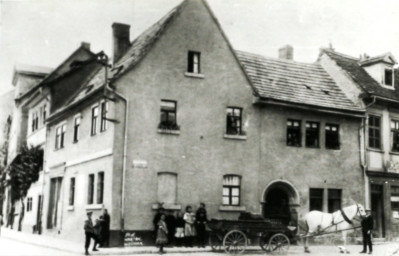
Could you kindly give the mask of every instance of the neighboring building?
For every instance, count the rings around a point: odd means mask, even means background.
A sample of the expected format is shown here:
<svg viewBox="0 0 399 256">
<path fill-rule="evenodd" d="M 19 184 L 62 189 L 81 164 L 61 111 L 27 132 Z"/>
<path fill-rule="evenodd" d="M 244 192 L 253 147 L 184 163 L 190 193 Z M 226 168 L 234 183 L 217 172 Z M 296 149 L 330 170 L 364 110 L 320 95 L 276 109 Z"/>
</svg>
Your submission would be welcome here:
<svg viewBox="0 0 399 256">
<path fill-rule="evenodd" d="M 362 56 L 360 59 L 339 53 L 331 49 L 322 49 L 319 59 L 319 62 L 349 98 L 365 106 L 367 115 L 363 122 L 360 137 L 362 157 L 362 165 L 367 178 L 365 182 L 366 194 L 366 205 L 371 208 L 376 219 L 376 236 L 390 239 L 399 236 L 399 71 L 393 68 L 397 63 L 394 57 L 389 53 L 374 57 Z"/>
<path fill-rule="evenodd" d="M 82 43 L 80 47 L 76 50 L 63 62 L 54 70 L 37 80 L 29 86 L 26 86 L 16 94 L 15 100 L 18 111 L 21 113 L 19 120 L 18 128 L 14 130 L 15 137 L 19 140 L 18 144 L 13 146 L 12 151 L 18 152 L 19 148 L 25 143 L 29 146 L 38 146 L 45 151 L 45 145 L 47 136 L 46 121 L 52 110 L 55 110 L 77 91 L 83 81 L 92 75 L 101 65 L 96 62 L 97 56 L 90 51 L 90 45 L 87 43 Z M 22 231 L 41 233 L 42 227 L 42 221 L 44 178 L 45 174 L 42 169 L 38 181 L 32 184 L 25 199 L 25 212 L 22 224 Z M 19 205 L 14 208 L 19 211 Z"/>
<path fill-rule="evenodd" d="M 9 133 L 11 122 L 14 104 L 14 91 L 12 90 L 0 96 L 0 166 L 2 166 L 6 161 L 6 157 L 2 151 L 2 149 L 6 146 L 7 148 Z"/>
<path fill-rule="evenodd" d="M 259 213 L 290 225 L 297 225 L 297 219 L 310 210 L 315 209 L 331 212 L 355 201 L 363 203 L 364 193 L 364 175 L 360 165 L 359 132 L 364 111 L 341 90 L 320 64 L 308 64 L 291 61 L 292 48 L 286 47 L 279 52 L 283 59 L 273 59 L 234 50 L 206 2 L 202 0 L 186 0 L 132 42 L 129 39 L 129 25 L 113 23 L 114 49 L 114 64 L 112 69 L 102 69 L 82 85 L 78 92 L 68 99 L 56 110 L 52 109 L 48 122 L 48 134 L 46 142 L 46 169 L 49 173 L 45 186 L 44 213 L 45 233 L 59 236 L 66 239 L 82 240 L 82 226 L 87 211 L 93 211 L 96 219 L 105 207 L 111 214 L 112 244 L 121 244 L 125 233 L 134 231 L 137 241 L 151 242 L 152 219 L 160 202 L 167 209 L 184 210 L 187 204 L 196 207 L 201 201 L 207 205 L 208 217 L 235 219 L 244 211 Z"/>
</svg>

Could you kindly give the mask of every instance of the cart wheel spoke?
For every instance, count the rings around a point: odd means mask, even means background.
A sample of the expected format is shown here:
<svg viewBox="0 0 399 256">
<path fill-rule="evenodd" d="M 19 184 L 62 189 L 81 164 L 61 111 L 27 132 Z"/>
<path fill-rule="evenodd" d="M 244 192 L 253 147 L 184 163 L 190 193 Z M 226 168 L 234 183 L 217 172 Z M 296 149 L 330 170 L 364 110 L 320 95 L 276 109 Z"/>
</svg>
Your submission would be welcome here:
<svg viewBox="0 0 399 256">
<path fill-rule="evenodd" d="M 247 240 L 246 236 L 242 231 L 236 230 L 232 230 L 226 234 L 223 240 L 223 244 L 225 252 L 228 253 L 235 254 L 244 252 L 246 248 L 247 244 Z"/>
<path fill-rule="evenodd" d="M 272 236 L 269 241 L 269 246 L 270 252 L 274 255 L 282 255 L 287 254 L 290 244 L 289 238 L 286 235 L 279 233 Z"/>
</svg>

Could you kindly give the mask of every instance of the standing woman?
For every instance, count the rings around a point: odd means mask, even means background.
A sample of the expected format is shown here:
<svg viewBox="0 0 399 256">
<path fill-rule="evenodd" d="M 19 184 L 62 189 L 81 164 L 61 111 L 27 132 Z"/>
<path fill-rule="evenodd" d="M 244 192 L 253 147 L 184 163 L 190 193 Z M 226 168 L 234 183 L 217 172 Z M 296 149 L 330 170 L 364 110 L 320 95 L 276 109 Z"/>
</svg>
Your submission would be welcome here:
<svg viewBox="0 0 399 256">
<path fill-rule="evenodd" d="M 186 240 L 186 242 L 187 246 L 192 247 L 193 247 L 193 241 L 196 234 L 194 225 L 195 221 L 195 217 L 193 213 L 192 212 L 192 208 L 189 204 L 186 208 L 186 211 L 183 217 L 183 218 L 185 222 L 185 228 L 184 233 Z"/>
<path fill-rule="evenodd" d="M 184 240 L 184 236 L 185 222 L 183 218 L 183 214 L 180 210 L 177 214 L 176 223 L 176 229 L 175 238 L 176 244 L 177 246 L 181 246 L 183 245 L 182 241 Z"/>
<path fill-rule="evenodd" d="M 159 253 L 162 254 L 164 253 L 163 247 L 168 243 L 168 230 L 165 221 L 165 215 L 164 213 L 160 215 L 160 220 L 158 221 L 157 228 L 156 243 L 160 248 L 160 249 Z"/>
<path fill-rule="evenodd" d="M 207 219 L 207 214 L 204 203 L 201 203 L 196 213 L 196 227 L 197 235 L 198 247 L 203 247 L 204 249 L 207 241 L 206 227 Z"/>
</svg>

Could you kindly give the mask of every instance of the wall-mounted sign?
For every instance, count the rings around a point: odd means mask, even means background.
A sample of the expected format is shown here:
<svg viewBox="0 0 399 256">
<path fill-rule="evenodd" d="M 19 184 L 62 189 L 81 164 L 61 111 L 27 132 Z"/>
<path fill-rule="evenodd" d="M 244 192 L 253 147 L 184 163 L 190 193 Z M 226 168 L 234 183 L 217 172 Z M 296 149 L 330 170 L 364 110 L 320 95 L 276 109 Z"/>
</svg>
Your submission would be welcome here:
<svg viewBox="0 0 399 256">
<path fill-rule="evenodd" d="M 147 168 L 148 164 L 149 163 L 145 160 L 133 160 L 133 167 L 136 168 Z"/>
<path fill-rule="evenodd" d="M 141 238 L 137 236 L 136 235 L 134 232 L 128 232 L 125 234 L 124 241 L 124 247 L 141 246 L 143 246 L 143 243 Z"/>
</svg>

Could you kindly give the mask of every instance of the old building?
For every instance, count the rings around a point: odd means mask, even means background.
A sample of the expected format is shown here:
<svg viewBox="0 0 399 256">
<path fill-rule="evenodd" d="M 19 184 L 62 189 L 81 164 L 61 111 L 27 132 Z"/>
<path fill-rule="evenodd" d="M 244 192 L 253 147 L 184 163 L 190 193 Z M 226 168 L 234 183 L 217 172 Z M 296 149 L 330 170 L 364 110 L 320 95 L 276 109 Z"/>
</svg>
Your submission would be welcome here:
<svg viewBox="0 0 399 256">
<path fill-rule="evenodd" d="M 202 0 L 186 0 L 131 42 L 129 36 L 130 25 L 114 23 L 112 27 L 114 50 L 112 68 L 102 68 L 93 76 L 89 76 L 74 95 L 65 100 L 59 108 L 50 110 L 46 143 L 46 168 L 48 179 L 44 204 L 45 233 L 76 240 L 82 237 L 81 227 L 87 211 L 93 211 L 96 219 L 106 207 L 111 215 L 112 244 L 121 244 L 125 232 L 134 232 L 137 242 L 151 242 L 152 217 L 161 202 L 166 209 L 184 210 L 187 205 L 197 206 L 200 202 L 206 203 L 209 217 L 237 218 L 240 212 L 249 211 L 295 225 L 298 217 L 313 209 L 331 212 L 355 201 L 363 203 L 364 193 L 364 173 L 360 166 L 359 135 L 364 114 L 362 107 L 347 96 L 320 64 L 299 63 L 292 60 L 293 49 L 285 46 L 280 52 L 281 59 L 274 59 L 234 50 L 206 2 Z"/>
<path fill-rule="evenodd" d="M 330 49 L 322 49 L 319 62 L 351 100 L 365 106 L 367 113 L 366 117 L 363 121 L 361 138 L 362 166 L 367 175 L 365 180 L 366 198 L 366 204 L 371 207 L 376 218 L 376 232 L 379 237 L 393 238 L 399 236 L 399 152 L 398 136 L 399 128 L 399 78 L 398 71 L 393 68 L 397 63 L 393 55 L 389 53 L 374 57 L 364 55 L 359 58 L 348 56 Z"/>
</svg>

